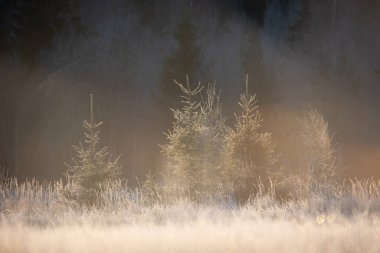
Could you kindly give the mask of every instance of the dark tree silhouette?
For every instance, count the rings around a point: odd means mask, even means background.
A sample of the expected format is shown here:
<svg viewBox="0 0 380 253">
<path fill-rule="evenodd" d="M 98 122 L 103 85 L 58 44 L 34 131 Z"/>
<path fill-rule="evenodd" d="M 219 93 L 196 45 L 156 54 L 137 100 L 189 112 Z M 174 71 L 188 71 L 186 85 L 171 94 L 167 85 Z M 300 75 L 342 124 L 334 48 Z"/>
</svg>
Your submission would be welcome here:
<svg viewBox="0 0 380 253">
<path fill-rule="evenodd" d="M 197 35 L 193 24 L 191 20 L 189 12 L 184 12 L 174 34 L 176 42 L 176 47 L 173 52 L 168 58 L 164 64 L 162 77 L 159 86 L 159 102 L 167 109 L 168 108 L 178 107 L 177 97 L 181 94 L 179 90 L 173 83 L 173 79 L 174 79 L 181 83 L 186 83 L 185 76 L 187 75 L 194 80 L 200 69 L 201 60 L 200 57 L 200 48 L 197 41 Z"/>
</svg>

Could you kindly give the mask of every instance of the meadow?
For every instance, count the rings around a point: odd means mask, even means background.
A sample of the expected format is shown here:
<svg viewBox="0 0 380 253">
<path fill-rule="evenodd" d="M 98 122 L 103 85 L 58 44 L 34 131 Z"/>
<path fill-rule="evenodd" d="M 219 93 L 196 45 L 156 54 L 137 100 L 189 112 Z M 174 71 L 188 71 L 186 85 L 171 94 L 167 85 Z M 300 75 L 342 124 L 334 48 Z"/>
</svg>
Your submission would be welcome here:
<svg viewBox="0 0 380 253">
<path fill-rule="evenodd" d="M 67 205 L 60 194 L 65 186 L 61 181 L 49 183 L 40 183 L 34 180 L 18 184 L 16 179 L 3 179 L 0 188 L 0 252 L 192 252 L 380 252 L 380 181 L 352 181 L 329 196 L 323 193 L 315 194 L 306 199 L 296 199 L 285 201 L 279 201 L 272 192 L 259 193 L 243 205 L 238 205 L 234 199 L 223 194 L 216 198 L 204 197 L 194 200 L 181 190 L 165 189 L 153 198 L 144 187 L 133 189 L 119 185 L 116 192 L 114 187 L 105 188 L 98 197 L 103 199 L 102 204 L 96 208 L 83 206 Z"/>
<path fill-rule="evenodd" d="M 0 253 L 153 252 L 223 252 L 380 253 L 380 85 L 380 0 L 315 1 L 308 0 L 60 0 L 0 0 Z"/>
<path fill-rule="evenodd" d="M 255 96 L 248 92 L 248 75 L 245 92 L 240 95 L 241 114 L 236 115 L 236 125 L 228 126 L 221 110 L 220 95 L 214 85 L 208 85 L 205 93 L 201 93 L 204 87 L 199 84 L 192 89 L 188 79 L 185 85 L 176 82 L 183 93 L 181 108 L 174 110 L 173 128 L 166 133 L 167 143 L 160 146 L 167 163 L 161 174 L 148 173 L 136 186 L 130 186 L 121 176 L 120 156 L 113 157 L 107 146 L 100 146 L 100 127 L 103 122 L 95 122 L 93 111 L 93 94 L 90 101 L 90 120 L 83 122 L 86 139 L 73 147 L 76 154 L 67 166 L 66 177 L 57 181 L 41 182 L 33 179 L 21 182 L 2 173 L 0 179 L 0 252 L 199 252 L 380 252 L 380 181 L 376 179 L 354 179 L 342 180 L 338 173 L 335 147 L 327 122 L 317 110 L 309 109 L 299 121 L 299 138 L 302 143 L 296 168 L 292 170 L 286 162 L 286 157 L 279 155 L 270 132 L 263 131 L 261 117 Z"/>
</svg>

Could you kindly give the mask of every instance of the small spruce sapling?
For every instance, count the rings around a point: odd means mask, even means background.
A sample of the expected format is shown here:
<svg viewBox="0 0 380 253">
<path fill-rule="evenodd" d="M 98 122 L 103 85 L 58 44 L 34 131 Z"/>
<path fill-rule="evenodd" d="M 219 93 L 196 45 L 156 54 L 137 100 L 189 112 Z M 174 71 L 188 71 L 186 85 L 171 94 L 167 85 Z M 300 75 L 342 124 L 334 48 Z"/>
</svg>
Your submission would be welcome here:
<svg viewBox="0 0 380 253">
<path fill-rule="evenodd" d="M 232 182 L 237 200 L 245 202 L 255 191 L 255 184 L 262 183 L 265 185 L 269 184 L 269 172 L 278 159 L 275 153 L 275 146 L 272 141 L 270 133 L 261 131 L 262 121 L 255 95 L 250 95 L 248 89 L 248 74 L 246 80 L 246 89 L 244 93 L 240 95 L 239 105 L 242 110 L 241 115 L 235 115 L 236 121 L 234 128 L 228 128 L 224 138 L 225 144 L 225 161 L 223 173 L 224 179 L 228 182 Z"/>
<path fill-rule="evenodd" d="M 220 92 L 216 92 L 216 88 L 215 84 L 209 84 L 206 91 L 206 95 L 202 102 L 201 110 L 202 114 L 203 137 L 204 143 L 202 153 L 203 157 L 204 179 L 204 184 L 213 190 L 221 181 L 221 172 L 223 157 L 223 137 L 227 129 L 226 126 L 226 119 L 223 114 L 220 99 Z"/>
<path fill-rule="evenodd" d="M 325 191 L 330 187 L 334 186 L 336 182 L 336 157 L 335 159 L 336 152 L 332 136 L 329 130 L 328 123 L 320 112 L 314 109 L 310 109 L 304 112 L 304 116 L 301 122 L 301 135 L 304 147 L 302 157 L 300 169 L 300 173 L 302 176 L 303 185 L 307 188 L 304 192 L 309 193 L 320 193 L 321 190 Z"/>
<path fill-rule="evenodd" d="M 84 143 L 81 142 L 77 145 L 72 145 L 76 153 L 76 158 L 72 158 L 73 165 L 65 164 L 68 168 L 66 174 L 69 184 L 71 185 L 65 193 L 69 200 L 73 200 L 79 204 L 84 204 L 89 205 L 98 204 L 98 195 L 101 191 L 103 186 L 108 182 L 119 178 L 121 166 L 119 162 L 120 155 L 114 159 L 109 152 L 109 147 L 105 146 L 99 149 L 99 128 L 104 122 L 95 122 L 93 112 L 93 93 L 90 96 L 90 111 L 91 109 L 90 122 L 84 119 L 83 126 L 85 129 L 85 138 Z"/>
<path fill-rule="evenodd" d="M 202 169 L 200 159 L 200 152 L 203 148 L 201 147 L 204 143 L 202 139 L 202 125 L 201 104 L 193 98 L 200 93 L 203 88 L 200 83 L 193 89 L 190 86 L 188 77 L 186 74 L 186 86 L 174 80 L 184 94 L 181 96 L 183 107 L 179 109 L 171 109 L 174 115 L 173 129 L 165 134 L 168 140 L 168 144 L 160 145 L 162 151 L 168 159 L 168 183 L 188 189 L 193 192 L 195 190 L 200 187 Z"/>
</svg>

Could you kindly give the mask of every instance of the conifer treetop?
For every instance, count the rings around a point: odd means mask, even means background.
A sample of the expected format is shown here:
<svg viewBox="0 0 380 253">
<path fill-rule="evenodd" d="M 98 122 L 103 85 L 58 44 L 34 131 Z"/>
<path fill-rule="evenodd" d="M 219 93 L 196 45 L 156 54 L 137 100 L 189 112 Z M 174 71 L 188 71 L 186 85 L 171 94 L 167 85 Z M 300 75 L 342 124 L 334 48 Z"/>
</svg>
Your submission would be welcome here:
<svg viewBox="0 0 380 253">
<path fill-rule="evenodd" d="M 191 104 L 192 102 L 192 97 L 198 94 L 203 90 L 204 86 L 201 86 L 201 82 L 198 82 L 197 86 L 193 89 L 191 89 L 188 75 L 186 73 L 186 88 L 185 86 L 174 79 L 173 78 L 173 82 L 179 86 L 181 90 L 185 95 L 181 95 L 181 99 L 185 99 L 180 102 L 187 104 Z"/>
</svg>

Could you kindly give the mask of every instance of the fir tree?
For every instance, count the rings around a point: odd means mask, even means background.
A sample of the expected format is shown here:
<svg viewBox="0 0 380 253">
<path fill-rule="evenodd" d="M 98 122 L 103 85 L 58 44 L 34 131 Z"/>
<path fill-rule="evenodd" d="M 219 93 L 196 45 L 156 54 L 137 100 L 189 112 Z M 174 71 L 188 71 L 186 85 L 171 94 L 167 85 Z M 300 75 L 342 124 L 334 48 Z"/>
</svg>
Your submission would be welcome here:
<svg viewBox="0 0 380 253">
<path fill-rule="evenodd" d="M 248 74 L 246 80 L 246 89 L 245 93 L 241 94 L 239 104 L 242 110 L 241 116 L 235 115 L 237 121 L 234 128 L 228 128 L 225 138 L 225 159 L 224 178 L 233 183 L 237 197 L 240 201 L 245 201 L 254 190 L 254 184 L 260 181 L 268 179 L 270 170 L 278 159 L 275 153 L 275 146 L 272 142 L 271 134 L 267 132 L 261 132 L 261 128 L 262 120 L 259 112 L 255 95 L 250 95 L 248 91 Z"/>
<path fill-rule="evenodd" d="M 92 205 L 97 203 L 97 196 L 104 184 L 111 180 L 119 179 L 121 165 L 119 163 L 120 155 L 115 159 L 113 159 L 108 147 L 106 146 L 99 148 L 99 128 L 104 122 L 95 122 L 93 114 L 93 94 L 90 94 L 91 100 L 90 105 L 91 113 L 90 122 L 84 119 L 83 126 L 85 129 L 85 140 L 83 145 L 81 141 L 78 145 L 72 145 L 76 153 L 76 158 L 73 158 L 73 165 L 66 164 L 68 167 L 67 175 L 68 181 L 72 186 L 66 194 L 69 198 L 76 201 L 81 204 L 88 204 Z"/>
<path fill-rule="evenodd" d="M 169 174 L 168 177 L 174 185 L 178 185 L 187 188 L 195 188 L 199 182 L 201 177 L 200 154 L 199 154 L 203 144 L 202 135 L 202 128 L 201 105 L 198 101 L 194 100 L 194 96 L 198 95 L 203 88 L 199 83 L 193 90 L 190 86 L 188 76 L 186 76 L 186 87 L 177 81 L 174 81 L 180 88 L 184 95 L 181 96 L 183 107 L 180 109 L 171 109 L 174 115 L 173 130 L 166 133 L 169 143 L 165 145 L 161 145 L 162 151 L 168 159 Z"/>
<path fill-rule="evenodd" d="M 215 183 L 219 183 L 221 179 L 221 169 L 223 157 L 223 136 L 226 131 L 226 119 L 223 114 L 220 99 L 220 92 L 217 93 L 215 84 L 209 84 L 207 89 L 205 98 L 202 102 L 201 110 L 202 112 L 202 119 L 203 139 L 205 143 L 203 146 L 205 150 L 202 150 L 203 157 L 204 177 L 204 183 L 209 186 L 215 186 Z"/>
<path fill-rule="evenodd" d="M 209 84 L 204 99 L 199 103 L 194 97 L 202 92 L 203 87 L 199 84 L 195 89 L 191 89 L 188 78 L 186 75 L 187 83 L 186 87 L 180 83 L 175 81 L 184 94 L 182 100 L 183 107 L 176 110 L 172 110 L 174 114 L 173 130 L 166 133 L 169 143 L 161 146 L 163 153 L 167 156 L 169 163 L 169 178 L 173 180 L 173 183 L 189 189 L 191 193 L 198 192 L 212 191 L 220 181 L 220 175 L 222 156 L 222 150 L 223 134 L 225 130 L 225 119 L 222 112 L 219 93 L 218 95 L 214 84 Z"/>
<path fill-rule="evenodd" d="M 306 193 L 317 193 L 327 187 L 333 186 L 336 181 L 336 170 L 335 157 L 336 151 L 333 143 L 333 139 L 330 133 L 327 121 L 324 118 L 319 112 L 313 109 L 310 109 L 304 113 L 304 117 L 301 121 L 301 135 L 303 142 L 303 154 L 300 169 L 300 174 L 302 175 L 303 183 Z"/>
</svg>

